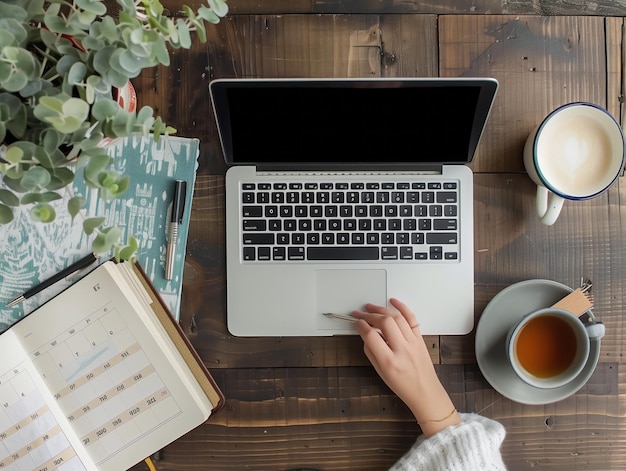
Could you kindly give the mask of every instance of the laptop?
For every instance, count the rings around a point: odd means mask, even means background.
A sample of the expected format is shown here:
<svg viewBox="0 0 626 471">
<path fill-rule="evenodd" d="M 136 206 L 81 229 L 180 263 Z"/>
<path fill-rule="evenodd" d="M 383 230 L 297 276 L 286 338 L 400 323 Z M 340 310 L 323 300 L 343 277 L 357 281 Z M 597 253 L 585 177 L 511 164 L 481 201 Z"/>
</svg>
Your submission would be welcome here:
<svg viewBox="0 0 626 471">
<path fill-rule="evenodd" d="M 369 303 L 388 306 L 392 296 L 406 303 L 416 314 L 423 334 L 467 334 L 474 326 L 473 174 L 467 163 L 472 162 L 499 84 L 491 78 L 369 78 L 363 79 L 221 79 L 212 81 L 209 87 L 224 158 L 229 167 L 225 179 L 226 207 L 227 327 L 234 336 L 322 336 L 356 334 L 354 323 L 327 314 L 345 316 Z"/>
</svg>

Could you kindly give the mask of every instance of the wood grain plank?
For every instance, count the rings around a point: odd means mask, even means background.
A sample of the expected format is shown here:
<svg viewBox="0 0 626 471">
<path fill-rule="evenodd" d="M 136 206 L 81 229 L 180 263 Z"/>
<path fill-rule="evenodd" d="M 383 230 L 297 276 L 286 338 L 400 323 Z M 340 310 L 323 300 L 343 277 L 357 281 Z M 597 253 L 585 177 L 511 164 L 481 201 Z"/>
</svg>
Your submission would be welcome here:
<svg viewBox="0 0 626 471">
<path fill-rule="evenodd" d="M 559 221 L 552 227 L 541 225 L 534 213 L 534 184 L 523 174 L 476 174 L 475 179 L 475 310 L 477 318 L 496 291 L 515 282 L 534 278 L 551 279 L 573 287 L 578 286 L 581 277 L 590 278 L 594 281 L 595 314 L 607 324 L 607 336 L 603 344 L 603 361 L 618 361 L 623 352 L 624 334 L 621 312 L 623 308 L 620 284 L 610 281 L 624 279 L 625 262 L 623 252 L 624 237 L 619 227 L 609 221 L 625 220 L 620 202 L 624 198 L 622 186 L 618 185 L 605 195 L 585 202 L 567 202 Z M 190 334 L 207 364 L 222 367 L 251 366 L 331 366 L 368 364 L 363 355 L 359 338 L 270 338 L 248 339 L 231 337 L 226 329 L 224 236 L 222 231 L 223 223 L 223 178 L 199 176 L 191 215 L 193 232 L 198 234 L 188 242 L 188 261 L 190 277 L 185 277 L 182 317 L 183 325 L 189 327 L 193 316 L 199 332 Z M 453 363 L 474 362 L 472 335 L 427 338 L 435 362 Z"/>
<path fill-rule="evenodd" d="M 433 15 L 386 15 L 380 17 L 381 45 L 380 51 L 382 66 L 381 76 L 386 77 L 436 77 L 438 73 L 438 55 L 437 17 Z"/>
<path fill-rule="evenodd" d="M 441 76 L 473 75 L 496 76 L 502 85 L 475 168 L 475 311 L 477 320 L 488 302 L 504 287 L 527 278 L 549 278 L 576 287 L 581 276 L 592 278 L 596 314 L 607 326 L 599 367 L 577 395 L 549 406 L 526 406 L 501 397 L 483 378 L 474 360 L 474 335 L 426 338 L 438 372 L 459 410 L 478 412 L 501 421 L 508 432 L 502 451 L 509 469 L 621 469 L 626 467 L 623 434 L 626 411 L 626 372 L 623 365 L 625 339 L 624 319 L 626 238 L 623 176 L 609 192 L 590 201 L 567 203 L 555 226 L 543 226 L 534 215 L 534 186 L 523 170 L 521 148 L 531 128 L 553 108 L 567 101 L 582 99 L 608 106 L 622 121 L 623 19 L 586 17 L 529 17 L 458 14 L 473 6 L 467 3 L 430 5 L 422 2 L 365 2 L 359 7 L 368 15 L 280 15 L 281 1 L 265 7 L 249 2 L 230 2 L 235 14 L 210 31 L 210 43 L 174 53 L 172 67 L 148 72 L 139 79 L 140 98 L 156 107 L 184 135 L 201 137 L 201 166 L 194 198 L 183 293 L 182 325 L 228 397 L 226 408 L 207 423 L 165 448 L 159 471 L 194 469 L 386 469 L 411 446 L 419 430 L 405 405 L 382 383 L 363 354 L 360 338 L 276 338 L 244 339 L 232 337 L 226 329 L 225 292 L 223 162 L 211 116 L 206 87 L 210 78 L 242 76 L 426 76 L 437 75 L 437 31 L 440 27 Z M 527 4 L 506 2 L 507 13 L 521 14 L 528 9 L 556 11 L 569 6 L 559 2 Z M 354 3 L 294 1 L 295 10 L 357 8 Z M 401 8 L 449 9 L 446 15 L 380 15 L 380 8 L 399 12 Z M 488 6 L 502 3 L 479 2 L 474 8 L 479 14 Z M 249 7 L 259 15 L 239 14 Z M 601 2 L 595 6 L 599 11 L 611 6 Z M 572 4 L 569 8 L 592 9 Z"/>
<path fill-rule="evenodd" d="M 420 432 L 409 410 L 382 382 L 371 368 L 281 368 L 212 370 L 216 380 L 228 398 L 225 408 L 206 423 L 165 448 L 159 466 L 159 470 L 212 469 L 219 470 L 308 468 L 331 470 L 386 470 L 410 447 Z M 555 470 L 567 463 L 573 466 L 595 465 L 597 469 L 613 469 L 621 462 L 620 453 L 624 453 L 624 444 L 619 442 L 620 401 L 618 396 L 599 393 L 590 389 L 560 402 L 543 406 L 525 406 L 501 397 L 482 378 L 476 367 L 445 365 L 437 368 L 458 409 L 464 412 L 477 412 L 501 421 L 508 431 L 503 450 L 509 469 L 526 469 L 530 461 Z M 596 386 L 603 377 L 591 380 Z"/>
<path fill-rule="evenodd" d="M 383 25 L 377 15 L 289 15 L 281 16 L 265 15 L 247 16 L 228 17 L 207 31 L 209 40 L 205 45 L 194 41 L 191 50 L 172 50 L 170 66 L 150 69 L 133 81 L 138 93 L 140 105 L 150 104 L 165 121 L 176 128 L 180 136 L 196 136 L 200 138 L 199 174 L 224 174 L 226 168 L 220 146 L 208 93 L 208 81 L 217 78 L 244 77 L 342 77 L 401 76 L 430 76 L 436 74 L 437 54 L 436 16 L 428 15 L 414 15 L 386 18 Z M 386 41 L 383 49 L 382 35 Z"/>
<path fill-rule="evenodd" d="M 625 118 L 624 114 L 626 103 L 625 89 L 626 83 L 626 78 L 624 72 L 626 53 L 625 45 L 626 43 L 626 30 L 624 22 L 624 18 L 606 18 L 607 66 L 607 108 L 620 123 L 623 127 Z"/>
<path fill-rule="evenodd" d="M 181 324 L 205 363 L 210 367 L 223 368 L 241 367 L 338 366 L 357 366 L 370 365 L 364 354 L 361 339 L 357 336 L 321 337 L 284 337 L 240 338 L 230 335 L 226 325 L 224 204 L 224 178 L 219 176 L 198 175 L 191 209 L 190 236 L 188 242 L 183 287 L 181 314 Z M 426 340 L 434 363 L 439 363 L 439 337 L 429 335 Z"/>
<path fill-rule="evenodd" d="M 522 152 L 524 143 L 531 130 L 551 111 L 562 104 L 574 101 L 590 101 L 606 107 L 606 65 L 604 19 L 592 17 L 518 17 L 483 15 L 460 16 L 446 15 L 439 18 L 440 44 L 440 75 L 445 77 L 462 76 L 484 76 L 496 78 L 500 83 L 500 89 L 480 144 L 477 157 L 472 166 L 475 172 L 506 172 L 523 171 Z"/>
<path fill-rule="evenodd" d="M 604 0 L 595 2 L 554 0 L 529 2 L 522 0 L 440 0 L 434 1 L 412 0 L 391 0 L 387 1 L 373 0 L 348 1 L 342 0 L 276 0 L 261 2 L 257 0 L 229 0 L 230 15 L 261 14 L 354 14 L 368 13 L 385 14 L 447 14 L 451 15 L 476 14 L 540 15 L 545 16 L 565 15 L 616 16 L 626 16 L 626 8 L 623 3 L 611 0 Z M 162 2 L 175 16 L 180 10 L 181 0 L 166 0 Z M 184 3 L 197 7 L 203 4 L 202 0 L 189 0 Z"/>
</svg>

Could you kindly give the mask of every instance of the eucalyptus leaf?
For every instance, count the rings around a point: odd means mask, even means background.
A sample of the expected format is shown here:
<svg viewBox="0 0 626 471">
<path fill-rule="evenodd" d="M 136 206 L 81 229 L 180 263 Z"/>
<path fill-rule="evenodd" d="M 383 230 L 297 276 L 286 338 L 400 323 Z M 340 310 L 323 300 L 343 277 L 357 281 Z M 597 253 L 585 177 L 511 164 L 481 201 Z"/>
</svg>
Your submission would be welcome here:
<svg viewBox="0 0 626 471">
<path fill-rule="evenodd" d="M 228 4 L 223 0 L 208 0 L 208 3 L 217 16 L 222 17 L 226 16 L 228 12 Z"/>
<path fill-rule="evenodd" d="M 70 26 L 62 17 L 46 12 L 46 15 L 44 17 L 44 23 L 49 30 L 56 33 L 63 34 L 71 34 L 75 32 Z"/>
<path fill-rule="evenodd" d="M 54 192 L 47 192 L 43 193 L 28 193 L 20 198 L 20 204 L 24 205 L 34 203 L 48 203 L 52 201 L 58 200 L 62 198 L 58 193 Z"/>
<path fill-rule="evenodd" d="M 94 231 L 97 228 L 105 221 L 104 217 L 91 217 L 93 218 L 88 218 L 83 221 L 83 231 L 84 231 L 86 235 L 91 235 Z"/>
<path fill-rule="evenodd" d="M 46 203 L 37 203 L 30 211 L 31 218 L 35 221 L 39 222 L 48 223 L 52 222 L 56 217 L 56 213 L 54 209 L 50 204 Z"/>
<path fill-rule="evenodd" d="M 172 18 L 159 0 L 117 0 L 115 15 L 108 14 L 106 7 L 114 3 L 98 0 L 1 0 L 0 5 L 0 141 L 9 140 L 0 160 L 0 176 L 8 189 L 0 191 L 0 222 L 5 223 L 13 218 L 12 207 L 31 205 L 30 214 L 33 221 L 50 222 L 57 216 L 49 203 L 59 198 L 60 191 L 73 183 L 76 169 L 80 169 L 79 176 L 89 188 L 98 188 L 100 198 L 109 199 L 117 197 L 127 189 L 130 179 L 109 169 L 111 159 L 102 147 L 102 141 L 139 132 L 146 136 L 152 133 L 157 141 L 161 135 L 175 132 L 149 107 L 142 107 L 139 112 L 122 110 L 112 98 L 114 89 L 124 87 L 144 70 L 160 64 L 169 65 L 171 48 L 190 48 L 194 39 L 206 42 L 206 24 L 218 22 L 229 10 L 224 0 L 209 0 L 195 11 L 184 5 L 181 18 Z M 115 253 L 126 258 L 132 257 L 137 249 L 136 239 L 125 245 L 120 244 L 121 228 L 101 228 L 104 219 L 95 218 L 83 225 L 84 233 L 98 231 L 93 242 L 99 253 L 116 245 Z M 73 219 L 79 214 L 85 200 L 77 196 L 70 199 L 66 209 Z"/>
<path fill-rule="evenodd" d="M 12 192 L 8 190 L 4 189 L 0 189 L 0 202 L 8 206 L 12 206 L 14 207 L 19 206 L 19 198 Z"/>
<path fill-rule="evenodd" d="M 55 191 L 65 187 L 74 181 L 75 174 L 69 169 L 65 168 L 56 168 L 51 175 L 51 180 L 46 189 Z"/>
<path fill-rule="evenodd" d="M 75 0 L 77 6 L 96 15 L 96 16 L 105 15 L 107 11 L 106 5 L 105 5 L 99 1 L 87 0 Z"/>
<path fill-rule="evenodd" d="M 0 83 L 4 83 L 6 81 L 10 79 L 10 78 L 13 73 L 14 69 L 10 61 L 0 58 Z"/>
<path fill-rule="evenodd" d="M 110 251 L 114 244 L 109 242 L 104 234 L 97 234 L 92 243 L 92 251 L 99 254 L 102 253 L 106 253 Z"/>
<path fill-rule="evenodd" d="M 177 28 L 178 32 L 179 42 L 181 47 L 187 49 L 191 47 L 191 36 L 188 24 L 182 19 L 178 19 L 176 23 Z"/>
<path fill-rule="evenodd" d="M 77 121 L 84 122 L 89 115 L 90 110 L 90 106 L 84 101 L 80 99 L 76 98 L 71 98 L 65 102 L 62 107 L 63 113 L 66 117 L 71 117 Z"/>
<path fill-rule="evenodd" d="M 207 21 L 214 24 L 219 23 L 219 18 L 215 11 L 205 7 L 200 7 L 198 10 L 198 16 Z"/>
<path fill-rule="evenodd" d="M 93 252 L 99 253 L 108 252 L 119 240 L 123 231 L 117 227 L 108 227 L 102 229 L 96 236 L 93 242 L 92 246 Z"/>
<path fill-rule="evenodd" d="M 19 93 L 25 98 L 33 96 L 39 93 L 43 89 L 45 82 L 41 79 L 37 78 L 37 79 L 29 81 L 22 89 Z"/>
<path fill-rule="evenodd" d="M 78 196 L 74 196 L 68 200 L 67 204 L 68 212 L 72 218 L 72 221 L 80 211 L 81 207 L 87 202 L 83 198 Z"/>
<path fill-rule="evenodd" d="M 46 188 L 46 186 L 50 183 L 51 179 L 51 175 L 45 168 L 41 167 L 31 167 L 24 175 L 21 180 L 21 185 L 29 191 L 39 191 Z"/>
<path fill-rule="evenodd" d="M 105 229 L 100 233 L 105 234 L 106 242 L 110 247 L 117 243 L 120 238 L 122 234 L 122 229 L 118 227 L 109 227 Z"/>
<path fill-rule="evenodd" d="M 43 15 L 45 0 L 29 0 L 27 5 L 27 9 L 29 16 L 30 16 L 37 21 L 41 21 L 41 17 Z"/>
<path fill-rule="evenodd" d="M 24 158 L 25 154 L 23 149 L 16 145 L 12 145 L 7 148 L 5 156 L 6 160 L 11 163 L 16 164 L 20 162 Z"/>
<path fill-rule="evenodd" d="M 11 16 L 9 12 L 3 13 L 2 8 L 7 6 L 5 2 L 0 2 L 0 27 L 2 32 L 0 33 L 1 43 L 4 46 L 22 46 L 28 37 L 28 31 L 24 26 L 21 19 L 16 17 L 9 17 Z M 22 13 L 26 15 L 25 11 L 18 8 Z"/>
<path fill-rule="evenodd" d="M 71 67 L 68 73 L 67 79 L 69 83 L 74 85 L 81 83 L 84 79 L 87 73 L 87 67 L 84 63 L 80 62 L 75 62 Z"/>
<path fill-rule="evenodd" d="M 42 137 L 42 143 L 43 147 L 47 152 L 51 153 L 55 150 L 58 149 L 62 142 L 62 134 L 55 129 L 49 128 L 44 131 Z"/>
<path fill-rule="evenodd" d="M 115 256 L 117 261 L 130 261 L 134 259 L 138 248 L 138 242 L 136 238 L 130 235 L 128 244 L 125 246 L 116 250 Z"/>
<path fill-rule="evenodd" d="M 10 222 L 14 219 L 13 212 L 11 208 L 1 203 L 0 204 L 0 224 L 6 224 Z"/>
<path fill-rule="evenodd" d="M 106 121 L 113 118 L 116 114 L 119 109 L 119 105 L 114 101 L 110 99 L 101 99 L 96 102 L 92 108 L 92 113 L 93 117 L 99 121 Z"/>
<path fill-rule="evenodd" d="M 2 181 L 8 188 L 16 193 L 25 193 L 27 190 L 21 186 L 21 174 L 16 178 L 11 178 L 9 172 L 6 172 Z"/>
<path fill-rule="evenodd" d="M 106 153 L 102 152 L 103 153 L 93 155 L 84 170 L 84 177 L 86 181 L 99 188 L 99 176 L 103 169 L 111 163 L 111 159 Z"/>
<path fill-rule="evenodd" d="M 0 83 L 1 87 L 10 92 L 15 92 L 19 91 L 25 87 L 28 83 L 28 76 L 23 72 L 19 70 L 14 70 L 7 78 Z"/>
<path fill-rule="evenodd" d="M 14 5 L 4 2 L 0 2 L 0 12 L 1 18 L 6 19 L 16 19 L 14 20 L 24 21 L 28 19 L 28 13 L 25 9 L 18 5 Z"/>
</svg>

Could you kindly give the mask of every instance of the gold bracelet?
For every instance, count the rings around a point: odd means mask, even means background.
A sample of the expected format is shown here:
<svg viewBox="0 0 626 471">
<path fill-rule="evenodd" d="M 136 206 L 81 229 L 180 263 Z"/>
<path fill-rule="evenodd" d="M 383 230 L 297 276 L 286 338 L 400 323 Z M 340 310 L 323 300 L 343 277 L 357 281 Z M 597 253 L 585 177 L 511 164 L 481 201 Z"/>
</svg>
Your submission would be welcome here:
<svg viewBox="0 0 626 471">
<path fill-rule="evenodd" d="M 444 421 L 451 417 L 455 412 L 457 412 L 456 408 L 453 408 L 451 412 L 444 417 L 440 419 L 425 420 L 417 423 L 421 425 L 429 423 L 439 423 Z"/>
</svg>

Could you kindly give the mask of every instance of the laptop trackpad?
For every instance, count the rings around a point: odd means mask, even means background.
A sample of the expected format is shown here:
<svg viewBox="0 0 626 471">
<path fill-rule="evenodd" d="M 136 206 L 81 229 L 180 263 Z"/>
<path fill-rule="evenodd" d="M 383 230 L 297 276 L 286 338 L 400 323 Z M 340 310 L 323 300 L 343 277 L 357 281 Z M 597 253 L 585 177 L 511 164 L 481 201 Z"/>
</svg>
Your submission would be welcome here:
<svg viewBox="0 0 626 471">
<path fill-rule="evenodd" d="M 316 271 L 316 312 L 318 316 L 317 326 L 321 329 L 344 330 L 355 330 L 350 322 L 338 319 L 327 318 L 321 314 L 328 312 L 345 315 L 350 315 L 352 311 L 362 309 L 367 302 L 387 306 L 387 293 L 386 270 L 381 269 L 369 270 L 347 269 L 325 269 Z"/>
</svg>

